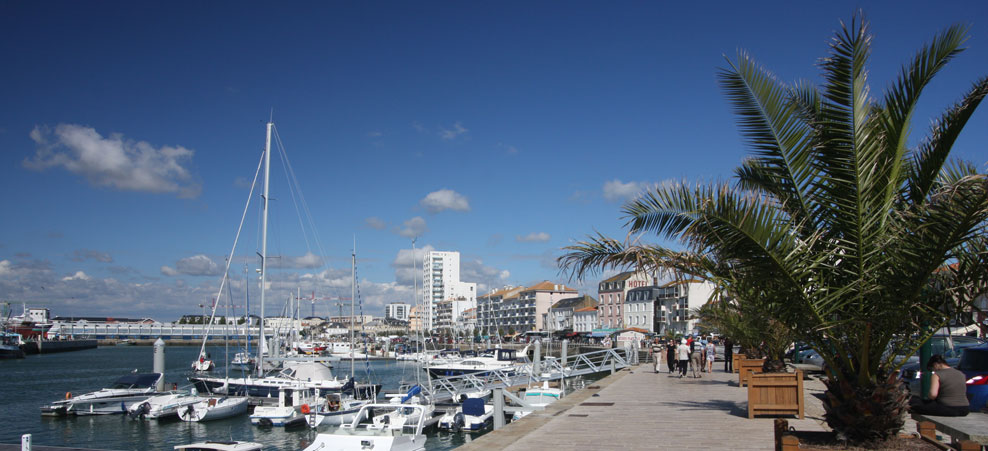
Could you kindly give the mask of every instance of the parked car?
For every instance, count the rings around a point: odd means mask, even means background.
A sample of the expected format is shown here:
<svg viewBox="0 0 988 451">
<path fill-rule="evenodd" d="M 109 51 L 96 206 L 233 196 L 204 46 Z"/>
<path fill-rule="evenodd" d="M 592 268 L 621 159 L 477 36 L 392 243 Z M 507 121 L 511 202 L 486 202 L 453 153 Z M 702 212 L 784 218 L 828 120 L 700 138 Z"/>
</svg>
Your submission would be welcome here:
<svg viewBox="0 0 988 451">
<path fill-rule="evenodd" d="M 976 346 L 963 347 L 960 357 L 954 357 L 946 359 L 948 365 L 956 368 L 964 373 L 967 379 L 967 395 L 970 402 L 970 408 L 974 411 L 988 408 L 988 344 L 983 344 Z M 922 371 L 918 362 L 905 365 L 902 369 L 900 376 L 906 383 L 911 393 L 920 396 Z"/>
<path fill-rule="evenodd" d="M 975 337 L 955 335 L 935 335 L 929 339 L 932 350 L 931 354 L 938 354 L 943 355 L 945 359 L 959 359 L 961 355 L 962 350 L 969 347 L 985 344 L 986 340 Z M 911 364 L 920 362 L 918 353 L 908 357 L 907 362 Z M 906 356 L 899 356 L 896 361 L 900 361 Z"/>
<path fill-rule="evenodd" d="M 977 411 L 988 408 L 988 344 L 967 348 L 963 351 L 958 369 L 965 373 L 967 380 L 967 393 L 970 403 L 970 408 Z"/>
</svg>

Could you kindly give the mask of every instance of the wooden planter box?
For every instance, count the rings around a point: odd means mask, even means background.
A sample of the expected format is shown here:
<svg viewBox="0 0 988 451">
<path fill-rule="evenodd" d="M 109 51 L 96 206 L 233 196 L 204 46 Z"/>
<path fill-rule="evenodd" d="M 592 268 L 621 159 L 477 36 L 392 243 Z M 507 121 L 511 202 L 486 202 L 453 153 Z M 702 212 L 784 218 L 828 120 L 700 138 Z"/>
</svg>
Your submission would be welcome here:
<svg viewBox="0 0 988 451">
<path fill-rule="evenodd" d="M 740 353 L 732 354 L 732 359 L 731 366 L 734 373 L 739 373 L 739 361 L 748 357 L 744 354 Z"/>
<path fill-rule="evenodd" d="M 978 443 L 970 441 L 962 441 L 956 444 L 952 447 L 938 441 L 936 435 L 935 427 L 933 423 L 925 422 L 917 422 L 917 429 L 920 434 L 911 434 L 899 433 L 900 438 L 908 438 L 912 437 L 922 443 L 928 444 L 936 448 L 944 451 L 957 449 L 963 451 L 980 451 L 982 447 Z M 776 451 L 822 450 L 832 451 L 833 447 L 821 448 L 803 446 L 798 439 L 789 428 L 788 421 L 781 419 L 775 419 L 775 447 Z"/>
<path fill-rule="evenodd" d="M 738 360 L 735 368 L 739 368 L 739 386 L 745 386 L 749 378 L 751 372 L 760 372 L 766 359 L 751 359 L 743 358 Z"/>
<path fill-rule="evenodd" d="M 748 388 L 748 417 L 753 418 L 757 415 L 795 415 L 800 419 L 804 419 L 804 411 L 803 374 L 798 369 L 795 373 L 749 373 Z"/>
</svg>

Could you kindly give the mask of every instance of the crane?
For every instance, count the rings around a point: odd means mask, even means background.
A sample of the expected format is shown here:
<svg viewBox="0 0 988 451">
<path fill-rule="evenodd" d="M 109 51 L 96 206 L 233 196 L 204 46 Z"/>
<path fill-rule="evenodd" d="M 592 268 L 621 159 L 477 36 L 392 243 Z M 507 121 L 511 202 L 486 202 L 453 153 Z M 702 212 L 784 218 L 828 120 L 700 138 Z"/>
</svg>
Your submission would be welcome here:
<svg viewBox="0 0 988 451">
<path fill-rule="evenodd" d="M 340 317 L 342 317 L 342 309 L 344 304 L 343 301 L 348 301 L 348 302 L 352 299 L 348 297 L 342 297 L 338 296 L 332 297 L 316 297 L 314 292 L 312 292 L 309 299 L 311 303 L 312 315 L 310 316 L 315 316 L 315 304 L 317 300 L 322 301 L 329 301 L 330 305 L 334 305 L 339 307 L 340 311 Z"/>
</svg>

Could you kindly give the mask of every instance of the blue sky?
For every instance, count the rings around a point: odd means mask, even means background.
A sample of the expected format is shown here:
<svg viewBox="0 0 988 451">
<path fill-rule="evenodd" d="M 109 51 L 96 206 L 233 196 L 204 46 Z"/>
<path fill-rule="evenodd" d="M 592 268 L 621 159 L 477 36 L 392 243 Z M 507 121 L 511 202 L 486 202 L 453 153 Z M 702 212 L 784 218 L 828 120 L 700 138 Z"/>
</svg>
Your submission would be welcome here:
<svg viewBox="0 0 988 451">
<path fill-rule="evenodd" d="M 278 156 L 274 158 L 269 254 L 281 262 L 268 273 L 276 310 L 295 287 L 321 298 L 349 295 L 350 250 L 356 237 L 361 298 L 368 313 L 381 315 L 384 302 L 412 301 L 410 235 L 418 235 L 418 248 L 461 251 L 463 278 L 482 287 L 560 280 L 596 296 L 595 282 L 566 281 L 553 264 L 562 247 L 595 231 L 623 237 L 620 204 L 641 188 L 668 180 L 710 181 L 727 178 L 746 153 L 729 108 L 716 83 L 716 70 L 743 47 L 782 80 L 819 79 L 815 65 L 840 22 L 863 7 L 875 35 L 870 73 L 873 92 L 881 92 L 903 64 L 938 31 L 958 21 L 971 25 L 969 47 L 927 88 L 914 128 L 914 141 L 926 131 L 928 123 L 988 69 L 988 5 L 984 2 L 696 2 L 292 2 L 288 4 L 237 2 L 106 2 L 5 2 L 0 5 L 0 60 L 4 61 L 0 98 L 0 187 L 5 192 L 0 230 L 0 300 L 51 308 L 56 315 L 151 316 L 165 321 L 199 311 L 198 305 L 214 297 L 263 145 L 265 123 L 271 113 L 318 233 L 302 233 Z M 257 268 L 258 210 L 252 206 L 234 262 L 233 298 L 243 300 L 243 264 Z M 955 148 L 954 154 L 985 167 L 988 113 L 976 113 Z M 250 278 L 252 310 L 257 310 L 257 279 Z M 316 313 L 326 314 L 329 301 L 320 300 Z"/>
</svg>

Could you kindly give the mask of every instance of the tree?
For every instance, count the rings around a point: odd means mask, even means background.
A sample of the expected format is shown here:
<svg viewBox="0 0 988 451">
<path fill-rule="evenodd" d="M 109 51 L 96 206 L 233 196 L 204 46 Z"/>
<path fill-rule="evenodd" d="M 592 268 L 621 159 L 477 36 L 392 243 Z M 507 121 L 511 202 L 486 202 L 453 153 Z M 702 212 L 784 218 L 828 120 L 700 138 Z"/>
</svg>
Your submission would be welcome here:
<svg viewBox="0 0 988 451">
<path fill-rule="evenodd" d="M 988 78 L 980 77 L 959 101 L 944 112 L 914 149 L 907 146 L 913 114 L 923 88 L 957 54 L 966 38 L 966 27 L 954 26 L 937 35 L 903 69 L 881 98 L 870 97 L 866 67 L 872 43 L 867 24 L 859 16 L 836 33 L 829 56 L 820 61 L 823 84 L 783 84 L 742 51 L 719 75 L 719 81 L 738 116 L 741 133 L 755 153 L 735 171 L 736 183 L 662 185 L 624 206 L 631 235 L 650 233 L 680 242 L 687 250 L 679 253 L 660 246 L 618 242 L 600 235 L 571 247 L 559 262 L 578 275 L 599 264 L 638 264 L 684 268 L 722 282 L 728 293 L 739 291 L 738 302 L 756 306 L 815 348 L 827 364 L 826 420 L 834 430 L 852 442 L 863 443 L 888 439 L 901 429 L 909 399 L 894 374 L 903 362 L 896 355 L 912 355 L 954 312 L 970 308 L 975 297 L 986 292 L 988 272 L 988 177 L 971 164 L 949 158 L 953 143 L 988 91 Z"/>
</svg>

